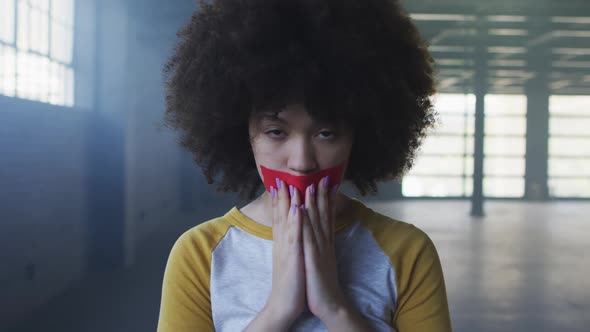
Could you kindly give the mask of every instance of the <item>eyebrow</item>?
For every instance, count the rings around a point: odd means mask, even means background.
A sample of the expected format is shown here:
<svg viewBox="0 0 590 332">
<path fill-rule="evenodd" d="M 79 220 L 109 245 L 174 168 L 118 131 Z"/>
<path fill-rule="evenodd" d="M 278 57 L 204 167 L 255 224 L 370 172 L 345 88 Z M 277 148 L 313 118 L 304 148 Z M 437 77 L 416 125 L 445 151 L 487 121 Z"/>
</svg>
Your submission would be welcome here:
<svg viewBox="0 0 590 332">
<path fill-rule="evenodd" d="M 288 123 L 285 119 L 281 118 L 278 117 L 278 112 L 267 112 L 259 114 L 259 118 L 261 120 L 266 120 L 283 123 Z"/>
<path fill-rule="evenodd" d="M 282 124 L 286 124 L 290 123 L 286 120 L 282 118 L 278 117 L 279 112 L 272 111 L 268 111 L 266 112 L 262 112 L 258 114 L 258 120 L 261 121 L 267 120 L 271 122 L 277 122 Z M 337 122 L 327 121 L 320 121 L 316 122 L 316 126 L 320 127 L 323 126 L 332 126 L 337 128 L 341 128 L 341 124 Z"/>
</svg>

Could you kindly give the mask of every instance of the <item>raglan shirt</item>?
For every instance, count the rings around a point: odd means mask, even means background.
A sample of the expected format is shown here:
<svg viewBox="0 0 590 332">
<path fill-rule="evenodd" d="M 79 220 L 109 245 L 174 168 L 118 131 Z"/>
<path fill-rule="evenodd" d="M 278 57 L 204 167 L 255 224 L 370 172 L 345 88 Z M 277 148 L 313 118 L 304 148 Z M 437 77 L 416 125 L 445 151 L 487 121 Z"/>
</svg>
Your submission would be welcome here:
<svg viewBox="0 0 590 332">
<path fill-rule="evenodd" d="M 425 233 L 413 225 L 387 217 L 372 210 L 356 199 L 352 199 L 351 203 L 336 217 L 337 221 L 335 241 L 339 283 L 350 302 L 375 331 L 420 332 L 451 332 L 451 325 L 443 275 L 439 258 L 434 244 Z M 262 310 L 269 296 L 272 284 L 272 228 L 255 222 L 234 206 L 224 216 L 207 221 L 188 230 L 179 237 L 171 250 L 164 274 L 158 332 L 221 331 L 242 331 Z M 292 325 L 289 331 L 327 331 L 325 325 L 308 311 L 304 311 Z"/>
</svg>

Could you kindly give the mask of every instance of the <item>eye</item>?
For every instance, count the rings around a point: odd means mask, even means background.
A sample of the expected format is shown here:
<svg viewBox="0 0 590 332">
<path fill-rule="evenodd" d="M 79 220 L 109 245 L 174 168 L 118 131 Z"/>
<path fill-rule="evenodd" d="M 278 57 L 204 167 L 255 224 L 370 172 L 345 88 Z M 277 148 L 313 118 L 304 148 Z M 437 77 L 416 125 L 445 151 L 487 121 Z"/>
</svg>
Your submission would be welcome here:
<svg viewBox="0 0 590 332">
<path fill-rule="evenodd" d="M 269 130 L 264 133 L 272 138 L 278 138 L 283 136 L 281 136 L 284 132 L 281 130 L 276 129 L 272 130 Z"/>
<path fill-rule="evenodd" d="M 323 131 L 322 131 L 318 134 L 322 135 L 323 138 L 331 138 L 335 136 L 335 133 L 332 131 L 325 130 Z"/>
</svg>

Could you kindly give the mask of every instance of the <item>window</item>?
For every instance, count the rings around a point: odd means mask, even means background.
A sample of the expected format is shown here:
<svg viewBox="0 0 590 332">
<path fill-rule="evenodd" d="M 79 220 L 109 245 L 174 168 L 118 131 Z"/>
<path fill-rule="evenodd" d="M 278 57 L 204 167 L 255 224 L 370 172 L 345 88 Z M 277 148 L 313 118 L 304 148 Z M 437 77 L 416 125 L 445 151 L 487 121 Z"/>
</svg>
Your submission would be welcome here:
<svg viewBox="0 0 590 332">
<path fill-rule="evenodd" d="M 553 95 L 549 101 L 549 110 L 550 114 L 549 125 L 549 161 L 548 165 L 549 193 L 551 197 L 571 198 L 578 197 L 590 197 L 590 135 L 588 131 L 590 124 L 590 96 L 575 96 Z"/>
<path fill-rule="evenodd" d="M 471 94 L 440 94 L 435 97 L 435 108 L 439 115 L 439 123 L 432 133 L 428 135 L 417 155 L 414 166 L 404 178 L 402 184 L 402 192 L 404 196 L 409 197 L 427 196 L 432 197 L 467 197 L 472 195 L 474 130 L 475 96 Z"/>
<path fill-rule="evenodd" d="M 74 0 L 0 0 L 0 94 L 65 106 L 74 106 L 74 72 L 72 66 Z"/>
<path fill-rule="evenodd" d="M 526 123 L 527 101 L 524 95 L 490 95 L 485 95 L 484 162 L 484 177 L 483 182 L 484 196 L 491 197 L 523 197 L 524 193 L 525 158 L 526 150 Z"/>
</svg>

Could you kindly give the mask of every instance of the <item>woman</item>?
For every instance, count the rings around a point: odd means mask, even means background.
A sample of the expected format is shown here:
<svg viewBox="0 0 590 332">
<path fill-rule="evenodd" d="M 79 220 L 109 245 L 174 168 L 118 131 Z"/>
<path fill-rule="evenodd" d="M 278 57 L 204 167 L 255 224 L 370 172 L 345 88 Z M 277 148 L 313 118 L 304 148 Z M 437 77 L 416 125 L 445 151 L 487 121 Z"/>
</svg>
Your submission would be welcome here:
<svg viewBox="0 0 590 332">
<path fill-rule="evenodd" d="M 433 243 L 425 233 L 411 225 L 380 214 L 366 207 L 362 202 L 337 191 L 342 181 L 349 181 L 364 195 L 377 192 L 376 182 L 398 178 L 411 167 L 415 151 L 435 119 L 430 98 L 434 92 L 432 60 L 413 23 L 395 0 L 215 0 L 211 5 L 203 2 L 186 27 L 179 33 L 180 42 L 165 69 L 167 80 L 167 124 L 181 132 L 181 145 L 190 150 L 209 181 L 221 191 L 235 191 L 252 202 L 240 208 L 234 207 L 221 217 L 201 223 L 184 233 L 173 246 L 165 271 L 158 331 L 325 331 L 451 331 L 442 267 Z"/>
</svg>

